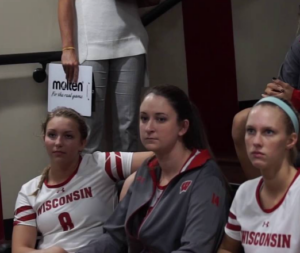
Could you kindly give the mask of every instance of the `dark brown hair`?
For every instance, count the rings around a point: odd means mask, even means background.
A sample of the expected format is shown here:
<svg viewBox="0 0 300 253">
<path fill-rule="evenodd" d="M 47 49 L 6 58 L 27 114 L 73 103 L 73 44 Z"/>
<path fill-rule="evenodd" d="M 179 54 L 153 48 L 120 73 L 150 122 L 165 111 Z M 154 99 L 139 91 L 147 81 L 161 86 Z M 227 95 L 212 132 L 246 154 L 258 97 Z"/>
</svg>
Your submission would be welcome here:
<svg viewBox="0 0 300 253">
<path fill-rule="evenodd" d="M 168 100 L 168 101 L 177 114 L 177 119 L 179 123 L 185 119 L 189 121 L 189 127 L 186 133 L 183 137 L 183 142 L 186 147 L 190 150 L 195 149 L 207 149 L 211 152 L 207 138 L 205 132 L 204 126 L 200 117 L 199 112 L 197 108 L 190 100 L 183 90 L 173 85 L 163 85 L 159 86 L 152 87 L 146 91 L 143 100 L 150 94 L 161 96 Z"/>
</svg>

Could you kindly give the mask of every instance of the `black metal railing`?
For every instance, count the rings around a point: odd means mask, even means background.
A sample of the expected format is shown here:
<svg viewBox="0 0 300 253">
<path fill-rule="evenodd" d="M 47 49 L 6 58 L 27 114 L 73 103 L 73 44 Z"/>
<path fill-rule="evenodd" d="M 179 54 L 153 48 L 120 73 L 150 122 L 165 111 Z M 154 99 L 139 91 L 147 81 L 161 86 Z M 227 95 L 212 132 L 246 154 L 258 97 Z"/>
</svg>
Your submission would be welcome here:
<svg viewBox="0 0 300 253">
<path fill-rule="evenodd" d="M 42 66 L 42 68 L 39 68 L 34 71 L 33 76 L 34 80 L 38 82 L 43 82 L 46 77 L 45 68 L 47 64 L 51 62 L 60 61 L 62 52 L 60 51 L 54 51 L 50 52 L 42 52 L 30 53 L 14 54 L 0 55 L 0 65 L 24 64 L 36 63 L 40 63 Z M 177 4 L 183 0 L 165 0 L 148 12 L 142 16 L 142 23 L 146 26 L 153 22 L 155 20 L 173 7 Z"/>
<path fill-rule="evenodd" d="M 53 51 L 51 52 L 44 52 L 28 53 L 14 54 L 0 55 L 0 65 L 24 64 L 37 63 L 41 63 L 46 62 L 46 63 L 54 61 L 60 61 L 62 51 Z"/>
</svg>

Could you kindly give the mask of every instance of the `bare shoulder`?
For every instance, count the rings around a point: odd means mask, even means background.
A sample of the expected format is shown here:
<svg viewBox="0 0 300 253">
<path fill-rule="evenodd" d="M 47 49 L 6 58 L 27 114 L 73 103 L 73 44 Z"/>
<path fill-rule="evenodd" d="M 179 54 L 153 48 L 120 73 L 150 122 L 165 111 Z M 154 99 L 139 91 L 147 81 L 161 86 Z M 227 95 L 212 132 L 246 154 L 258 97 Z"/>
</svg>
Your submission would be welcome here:
<svg viewBox="0 0 300 253">
<path fill-rule="evenodd" d="M 127 193 L 127 192 L 134 180 L 136 173 L 135 171 L 134 173 L 129 176 L 125 181 L 122 188 L 120 195 L 120 201 L 124 198 Z"/>
<path fill-rule="evenodd" d="M 125 181 L 124 185 L 128 185 L 130 188 L 130 186 L 133 182 L 136 174 L 136 172 L 135 172 L 129 176 Z"/>
</svg>

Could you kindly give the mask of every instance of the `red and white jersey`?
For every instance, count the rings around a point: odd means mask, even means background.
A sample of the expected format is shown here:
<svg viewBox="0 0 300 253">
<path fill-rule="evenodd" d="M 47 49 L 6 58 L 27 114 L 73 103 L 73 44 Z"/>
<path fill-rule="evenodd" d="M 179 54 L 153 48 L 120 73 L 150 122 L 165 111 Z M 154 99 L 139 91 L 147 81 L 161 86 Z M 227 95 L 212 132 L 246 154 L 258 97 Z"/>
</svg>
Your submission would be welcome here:
<svg viewBox="0 0 300 253">
<path fill-rule="evenodd" d="M 296 175 L 285 195 L 276 206 L 271 209 L 263 209 L 260 199 L 260 191 L 264 182 L 262 177 L 248 181 L 241 185 L 237 192 L 231 207 L 227 225 L 225 229 L 226 234 L 230 237 L 241 242 L 246 253 L 300 253 L 300 179 L 299 175 L 300 171 L 299 169 Z"/>
<path fill-rule="evenodd" d="M 98 238 L 102 232 L 102 225 L 112 213 L 118 202 L 115 182 L 129 176 L 131 172 L 132 157 L 132 153 L 106 152 L 96 152 L 92 154 L 87 154 L 83 156 L 78 168 L 72 176 L 64 182 L 58 185 L 49 185 L 45 181 L 37 197 L 31 195 L 37 189 L 41 176 L 38 176 L 22 186 L 17 199 L 15 210 L 14 225 L 24 225 L 36 227 L 42 234 L 42 238 L 39 244 L 38 248 L 43 249 L 53 246 L 59 246 L 70 252 L 74 252 L 79 250 L 93 240 Z"/>
</svg>

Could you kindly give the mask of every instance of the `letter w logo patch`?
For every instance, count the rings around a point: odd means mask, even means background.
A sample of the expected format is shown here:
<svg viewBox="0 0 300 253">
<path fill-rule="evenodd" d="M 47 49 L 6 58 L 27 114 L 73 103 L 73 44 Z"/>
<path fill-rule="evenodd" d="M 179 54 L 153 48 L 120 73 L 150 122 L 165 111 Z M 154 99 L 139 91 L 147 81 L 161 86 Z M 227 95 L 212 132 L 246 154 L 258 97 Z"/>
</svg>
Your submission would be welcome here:
<svg viewBox="0 0 300 253">
<path fill-rule="evenodd" d="M 180 195 L 182 192 L 186 192 L 190 186 L 191 186 L 192 182 L 193 181 L 189 180 L 184 182 L 181 184 L 180 191 Z"/>
<path fill-rule="evenodd" d="M 213 193 L 212 199 L 211 203 L 212 201 L 212 204 L 216 205 L 218 208 L 219 204 L 219 196 L 215 195 L 215 193 Z"/>
</svg>

